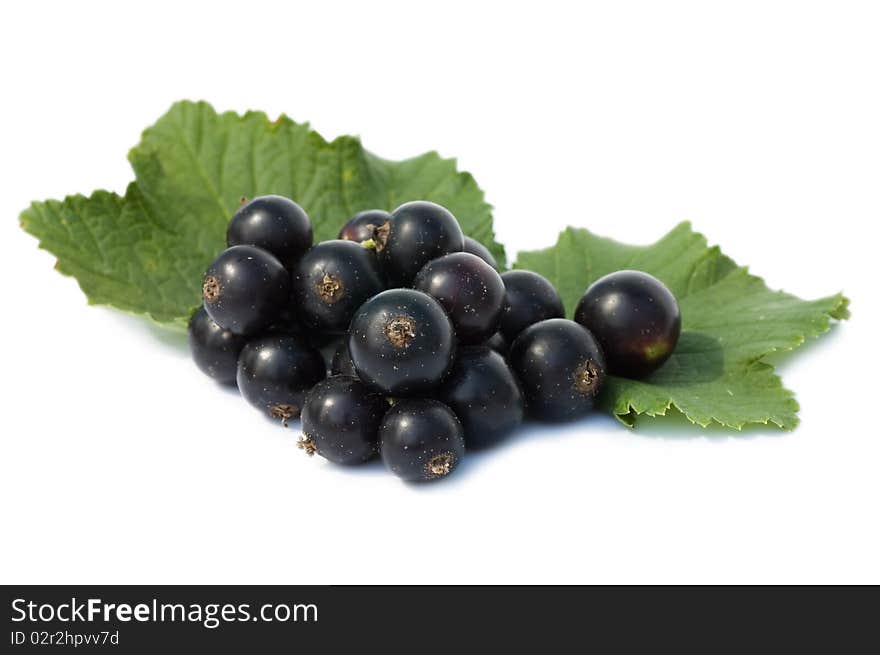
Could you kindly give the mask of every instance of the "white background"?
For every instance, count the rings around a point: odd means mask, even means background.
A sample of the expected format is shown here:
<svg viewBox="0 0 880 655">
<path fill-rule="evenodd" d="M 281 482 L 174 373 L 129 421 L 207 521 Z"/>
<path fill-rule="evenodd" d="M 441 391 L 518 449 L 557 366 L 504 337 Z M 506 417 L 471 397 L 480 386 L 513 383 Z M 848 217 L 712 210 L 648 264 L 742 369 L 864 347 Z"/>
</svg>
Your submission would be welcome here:
<svg viewBox="0 0 880 655">
<path fill-rule="evenodd" d="M 5 583 L 722 582 L 880 582 L 878 390 L 877 223 L 880 216 L 880 19 L 874 2 L 764 2 L 721 3 L 377 3 L 5 3 L 0 11 L 0 129 L 2 332 L 0 439 L 0 581 Z M 295 448 L 296 434 L 264 421 L 239 398 L 214 386 L 192 365 L 182 341 L 129 316 L 87 305 L 75 282 L 53 272 L 53 258 L 17 227 L 17 215 L 30 201 L 105 188 L 121 191 L 132 176 L 124 156 L 145 127 L 181 98 L 210 100 L 219 110 L 256 108 L 310 122 L 325 135 L 361 134 L 368 149 L 393 159 L 436 149 L 473 173 L 496 208 L 497 233 L 512 252 L 552 244 L 558 230 L 571 223 L 629 242 L 650 243 L 684 218 L 773 286 L 809 299 L 845 290 L 852 299 L 853 318 L 780 368 L 801 404 L 802 425 L 792 433 L 753 428 L 744 434 L 691 428 L 681 421 L 629 430 L 600 415 L 570 426 L 528 428 L 493 452 L 473 457 L 444 484 L 404 486 L 378 464 L 352 472 L 306 457 Z"/>
</svg>

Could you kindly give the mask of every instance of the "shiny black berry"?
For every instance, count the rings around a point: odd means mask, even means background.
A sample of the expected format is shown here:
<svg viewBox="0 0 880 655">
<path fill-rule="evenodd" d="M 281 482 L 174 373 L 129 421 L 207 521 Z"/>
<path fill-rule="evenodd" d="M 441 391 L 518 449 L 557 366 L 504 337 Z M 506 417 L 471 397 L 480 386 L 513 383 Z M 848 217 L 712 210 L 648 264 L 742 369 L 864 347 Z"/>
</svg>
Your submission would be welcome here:
<svg viewBox="0 0 880 655">
<path fill-rule="evenodd" d="M 521 331 L 532 324 L 551 318 L 560 318 L 564 316 L 564 306 L 558 293 L 551 283 L 539 274 L 525 270 L 510 270 L 501 275 L 505 285 L 505 306 L 501 317 L 500 330 L 508 342 L 512 342 Z"/>
<path fill-rule="evenodd" d="M 237 371 L 237 383 L 242 396 L 252 405 L 273 418 L 280 419 L 286 425 L 287 420 L 300 415 L 306 391 L 326 376 L 325 363 L 319 351 L 308 345 L 299 337 L 281 334 L 271 334 L 249 341 L 240 354 Z"/>
<path fill-rule="evenodd" d="M 575 320 L 589 329 L 600 343 L 604 353 L 609 373 L 629 378 L 642 378 L 652 373 L 670 357 L 679 339 L 681 328 L 681 317 L 678 304 L 672 292 L 658 279 L 641 271 L 623 270 L 605 276 L 597 280 L 589 287 L 576 308 Z"/>
<path fill-rule="evenodd" d="M 450 317 L 460 343 L 467 344 L 481 343 L 487 339 L 497 330 L 504 305 L 505 287 L 500 275 L 482 259 L 469 253 L 461 252 L 449 254 L 431 261 L 423 267 L 414 280 L 413 287 L 430 295 L 438 301 Z"/>
<path fill-rule="evenodd" d="M 240 245 L 231 247 L 221 253 L 208 269 L 203 280 L 203 296 L 204 306 L 208 314 L 218 325 L 237 334 L 252 335 L 268 327 L 277 319 L 289 300 L 290 276 L 277 258 L 267 251 L 253 246 Z"/>
<path fill-rule="evenodd" d="M 309 329 L 325 332 L 338 333 L 347 330 L 354 312 L 368 299 L 384 289 L 384 285 L 376 259 L 373 253 L 358 243 L 342 240 L 331 240 L 316 245 L 300 258 L 294 269 L 292 281 L 293 285 L 294 305 L 300 319 Z"/>
<path fill-rule="evenodd" d="M 338 343 L 332 357 L 330 370 L 333 375 L 346 375 L 356 377 L 357 373 L 355 369 L 349 353 L 347 337 Z"/>
<path fill-rule="evenodd" d="M 436 396 L 452 409 L 462 424 L 467 447 L 473 449 L 488 447 L 498 442 L 513 431 L 523 421 L 524 403 L 522 392 L 515 377 L 502 356 L 485 346 L 461 348 L 453 367 Z"/>
<path fill-rule="evenodd" d="M 223 384 L 235 384 L 238 357 L 246 341 L 246 337 L 240 336 L 222 328 L 213 321 L 202 306 L 192 316 L 188 326 L 188 340 L 193 359 L 200 370 L 213 379 Z"/>
<path fill-rule="evenodd" d="M 598 343 L 590 332 L 580 324 L 566 319 L 549 319 L 530 326 L 522 331 L 510 347 L 509 361 L 523 389 L 528 413 L 536 418 L 549 421 L 567 421 L 583 416 L 593 408 L 595 399 L 604 384 L 606 373 L 605 361 Z"/>
<path fill-rule="evenodd" d="M 391 215 L 388 211 L 376 209 L 360 212 L 347 221 L 339 231 L 338 238 L 361 243 L 365 241 L 373 240 L 376 235 L 376 230 L 390 219 Z"/>
<path fill-rule="evenodd" d="M 378 258 L 389 283 L 395 286 L 408 286 L 422 267 L 430 261 L 447 254 L 463 251 L 464 237 L 456 218 L 444 207 L 428 201 L 415 201 L 406 203 L 395 209 L 390 218 L 376 231 L 375 241 Z"/>
<path fill-rule="evenodd" d="M 463 251 L 476 255 L 482 259 L 498 272 L 499 269 L 497 262 L 488 248 L 478 241 L 470 237 L 464 237 L 464 246 Z"/>
<path fill-rule="evenodd" d="M 437 301 L 422 292 L 410 289 L 391 289 L 378 294 L 364 304 L 356 313 L 351 323 L 348 345 L 351 358 L 359 377 L 374 389 L 393 396 L 418 394 L 430 391 L 440 383 L 450 369 L 455 355 L 456 341 L 451 321 Z"/>
<path fill-rule="evenodd" d="M 465 449 L 462 426 L 450 408 L 436 400 L 416 399 L 402 399 L 395 403 L 383 418 L 379 431 L 381 457 L 387 468 L 405 481 L 426 481 L 444 477 L 454 470 L 464 455 Z"/>
<path fill-rule="evenodd" d="M 308 215 L 298 204 L 288 198 L 276 195 L 268 195 L 255 198 L 243 204 L 232 217 L 227 229 L 227 242 L 228 246 L 243 245 L 251 245 L 259 247 L 272 253 L 286 266 L 290 267 L 304 253 L 311 247 L 313 239 L 312 227 Z"/>
<path fill-rule="evenodd" d="M 333 376 L 316 384 L 307 394 L 301 415 L 303 438 L 298 445 L 309 454 L 316 453 L 337 464 L 359 464 L 372 458 L 378 451 L 378 432 L 380 423 L 388 407 L 388 403 L 383 396 L 371 391 L 358 379 L 347 376 Z"/>
</svg>

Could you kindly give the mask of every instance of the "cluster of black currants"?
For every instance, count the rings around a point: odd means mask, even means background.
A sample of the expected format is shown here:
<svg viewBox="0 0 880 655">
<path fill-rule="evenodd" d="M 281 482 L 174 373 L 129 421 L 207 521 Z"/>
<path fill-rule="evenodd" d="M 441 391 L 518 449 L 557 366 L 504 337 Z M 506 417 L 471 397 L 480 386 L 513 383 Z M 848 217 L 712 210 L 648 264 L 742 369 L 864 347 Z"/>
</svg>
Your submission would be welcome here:
<svg viewBox="0 0 880 655">
<path fill-rule="evenodd" d="M 314 244 L 311 223 L 301 206 L 282 196 L 261 196 L 243 204 L 229 222 L 226 248 L 209 267 L 203 281 L 203 306 L 191 318 L 188 337 L 195 362 L 208 375 L 221 383 L 236 384 L 243 397 L 262 412 L 285 423 L 298 415 L 302 420 L 301 448 L 341 464 L 360 464 L 379 454 L 389 469 L 404 480 L 430 480 L 446 476 L 458 465 L 466 450 L 490 447 L 512 432 L 526 416 L 539 420 L 566 422 L 590 412 L 608 374 L 642 378 L 657 369 L 672 353 L 680 332 L 680 312 L 673 294 L 658 280 L 639 271 L 620 271 L 601 278 L 588 288 L 577 308 L 574 321 L 565 319 L 562 300 L 550 281 L 532 271 L 514 270 L 501 273 L 493 256 L 481 243 L 464 236 L 456 218 L 444 207 L 425 201 L 408 202 L 390 213 L 378 209 L 358 213 L 343 226 L 337 239 Z"/>
</svg>

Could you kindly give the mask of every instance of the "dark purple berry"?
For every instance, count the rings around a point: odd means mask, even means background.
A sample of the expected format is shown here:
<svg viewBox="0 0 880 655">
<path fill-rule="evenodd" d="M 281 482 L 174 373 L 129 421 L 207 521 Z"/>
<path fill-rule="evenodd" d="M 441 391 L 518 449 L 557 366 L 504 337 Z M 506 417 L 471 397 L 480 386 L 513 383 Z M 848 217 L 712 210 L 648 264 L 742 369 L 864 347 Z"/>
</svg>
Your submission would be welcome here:
<svg viewBox="0 0 880 655">
<path fill-rule="evenodd" d="M 447 255 L 434 260 L 425 265 L 414 280 L 413 287 L 432 296 L 440 303 L 451 319 L 460 343 L 467 344 L 481 343 L 490 337 L 497 329 L 504 305 L 505 287 L 499 274 L 482 259 L 469 253 L 461 252 Z"/>
<path fill-rule="evenodd" d="M 281 334 L 271 334 L 249 341 L 240 354 L 237 371 L 237 383 L 242 396 L 252 405 L 272 418 L 280 419 L 285 425 L 288 419 L 299 416 L 306 392 L 326 375 L 325 363 L 319 351 L 308 345 L 299 337 Z"/>
<path fill-rule="evenodd" d="M 515 377 L 502 356 L 485 346 L 461 348 L 451 371 L 436 396 L 450 407 L 462 423 L 467 448 L 476 449 L 491 446 L 510 434 L 523 421 L 524 405 L 522 392 Z"/>
<path fill-rule="evenodd" d="M 403 204 L 392 212 L 391 216 L 376 232 L 375 241 L 378 258 L 389 283 L 395 286 L 408 286 L 422 267 L 430 261 L 447 254 L 463 251 L 464 237 L 456 218 L 444 207 L 428 201 L 415 201 Z"/>
<path fill-rule="evenodd" d="M 482 259 L 498 272 L 499 269 L 497 262 L 493 255 L 486 246 L 474 239 L 466 236 L 464 239 L 464 247 L 463 251 L 476 255 Z"/>
<path fill-rule="evenodd" d="M 227 229 L 227 242 L 228 246 L 241 245 L 250 245 L 259 247 L 272 253 L 287 267 L 291 267 L 296 260 L 311 247 L 313 239 L 312 227 L 308 215 L 298 204 L 288 198 L 276 195 L 268 195 L 255 198 L 243 204 L 232 217 Z"/>
<path fill-rule="evenodd" d="M 301 416 L 303 437 L 299 445 L 309 454 L 316 453 L 337 464 L 359 464 L 372 458 L 378 451 L 378 432 L 380 423 L 389 405 L 384 397 L 371 391 L 358 379 L 347 376 L 333 376 L 316 384 L 307 394 Z"/>
<path fill-rule="evenodd" d="M 509 361 L 523 389 L 528 413 L 535 418 L 550 421 L 566 421 L 581 417 L 592 410 L 596 397 L 603 387 L 606 375 L 605 361 L 599 346 L 591 333 L 581 325 L 566 319 L 549 319 L 530 326 L 521 332 L 511 346 Z"/>
<path fill-rule="evenodd" d="M 358 376 L 374 389 L 393 396 L 425 393 L 436 387 L 447 373 L 453 362 L 456 346 L 455 335 L 451 321 L 437 301 L 422 292 L 410 289 L 392 289 L 378 294 L 364 304 L 354 316 L 349 333 L 348 349 Z"/>
<path fill-rule="evenodd" d="M 269 252 L 253 246 L 240 245 L 231 247 L 221 253 L 208 269 L 203 280 L 203 296 L 204 306 L 209 316 L 220 326 L 237 334 L 252 335 L 268 327 L 279 317 L 289 300 L 290 276 L 277 258 Z"/>
<path fill-rule="evenodd" d="M 238 355 L 246 343 L 246 337 L 240 336 L 222 328 L 211 319 L 202 306 L 193 315 L 188 326 L 188 338 L 192 357 L 201 371 L 218 382 L 224 384 L 235 384 Z"/>
<path fill-rule="evenodd" d="M 374 239 L 376 235 L 376 230 L 390 219 L 391 215 L 388 211 L 376 209 L 360 212 L 347 221 L 339 231 L 338 238 L 355 242 L 360 243 Z"/>
<path fill-rule="evenodd" d="M 426 481 L 445 477 L 454 470 L 464 456 L 465 448 L 462 426 L 450 408 L 436 400 L 414 399 L 402 399 L 395 403 L 384 416 L 379 430 L 380 452 L 386 467 L 396 475 L 406 481 Z"/>
<path fill-rule="evenodd" d="M 318 244 L 301 257 L 294 269 L 293 288 L 294 303 L 300 319 L 310 329 L 324 332 L 339 333 L 347 330 L 354 312 L 367 300 L 385 288 L 374 254 L 358 243 L 342 240 L 331 240 Z"/>
<path fill-rule="evenodd" d="M 672 292 L 658 279 L 641 271 L 623 270 L 605 276 L 595 281 L 586 291 L 575 310 L 575 320 L 590 330 L 599 342 L 605 356 L 609 373 L 629 378 L 641 378 L 651 374 L 667 360 L 675 349 L 681 330 L 681 317 L 678 304 Z"/>
<path fill-rule="evenodd" d="M 564 307 L 558 292 L 547 279 L 536 273 L 525 270 L 511 270 L 500 275 L 505 285 L 505 306 L 501 317 L 500 330 L 508 342 L 512 342 L 521 331 L 532 324 L 551 318 L 564 318 Z"/>
</svg>

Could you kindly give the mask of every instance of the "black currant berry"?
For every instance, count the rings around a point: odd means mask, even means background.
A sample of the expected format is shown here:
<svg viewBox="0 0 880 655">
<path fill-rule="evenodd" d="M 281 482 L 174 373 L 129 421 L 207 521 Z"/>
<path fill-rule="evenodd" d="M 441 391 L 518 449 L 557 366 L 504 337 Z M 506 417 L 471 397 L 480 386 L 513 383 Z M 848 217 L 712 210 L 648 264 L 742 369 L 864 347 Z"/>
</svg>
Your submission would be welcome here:
<svg viewBox="0 0 880 655">
<path fill-rule="evenodd" d="M 331 373 L 334 375 L 344 375 L 357 377 L 357 373 L 355 369 L 349 353 L 347 339 L 343 339 L 337 345 L 331 361 Z"/>
<path fill-rule="evenodd" d="M 497 332 L 489 338 L 484 344 L 499 354 L 503 357 L 506 357 L 509 351 L 509 344 L 501 332 Z"/>
<path fill-rule="evenodd" d="M 589 331 L 581 325 L 566 319 L 549 319 L 530 326 L 524 330 L 511 345 L 509 361 L 522 386 L 528 413 L 536 418 L 551 421 L 563 421 L 575 419 L 588 413 L 593 407 L 595 398 L 604 384 L 606 373 L 605 361 L 598 343 Z"/>
<path fill-rule="evenodd" d="M 395 403 L 384 416 L 379 429 L 380 451 L 384 464 L 397 476 L 408 481 L 425 481 L 444 477 L 453 471 L 464 455 L 465 447 L 462 425 L 450 408 L 438 401 L 421 399 L 402 399 Z"/>
<path fill-rule="evenodd" d="M 438 302 L 426 294 L 412 289 L 392 289 L 378 294 L 364 304 L 356 313 L 351 323 L 348 346 L 351 358 L 359 377 L 374 389 L 393 396 L 423 393 L 437 386 L 450 369 L 454 358 L 456 342 L 452 323 Z"/>
<path fill-rule="evenodd" d="M 237 371 L 237 383 L 242 396 L 252 405 L 273 418 L 281 419 L 283 424 L 300 414 L 306 391 L 326 376 L 325 363 L 319 351 L 308 345 L 299 337 L 281 334 L 271 334 L 249 341 L 240 354 Z"/>
<path fill-rule="evenodd" d="M 368 299 L 384 289 L 384 284 L 374 254 L 358 243 L 342 240 L 331 240 L 318 244 L 303 255 L 295 267 L 292 281 L 296 308 L 301 321 L 313 330 L 337 333 L 347 330 L 354 312 Z"/>
<path fill-rule="evenodd" d="M 408 286 L 422 267 L 430 261 L 447 254 L 463 251 L 464 237 L 456 218 L 444 207 L 427 201 L 415 201 L 400 205 L 382 226 L 378 228 L 374 239 L 379 260 L 388 281 L 395 286 Z"/>
<path fill-rule="evenodd" d="M 202 306 L 192 315 L 188 328 L 188 339 L 192 357 L 201 371 L 218 382 L 225 384 L 235 384 L 238 357 L 247 339 L 222 328 L 211 319 Z"/>
<path fill-rule="evenodd" d="M 505 287 L 500 275 L 482 259 L 469 253 L 460 252 L 443 256 L 430 262 L 423 267 L 414 280 L 413 287 L 434 297 L 449 315 L 460 343 L 469 344 L 481 343 L 490 337 L 497 329 L 504 305 Z"/>
<path fill-rule="evenodd" d="M 277 319 L 288 302 L 290 289 L 290 276 L 277 258 L 269 252 L 253 246 L 240 245 L 231 247 L 221 253 L 208 269 L 204 277 L 203 288 L 204 306 L 208 314 L 218 325 L 237 334 L 252 335 L 269 326 Z"/>
<path fill-rule="evenodd" d="M 376 230 L 390 219 L 391 215 L 388 211 L 376 209 L 360 212 L 347 221 L 339 231 L 338 238 L 355 242 L 360 243 L 367 241 L 373 240 L 376 234 Z"/>
<path fill-rule="evenodd" d="M 333 376 L 316 384 L 307 394 L 301 415 L 303 436 L 298 445 L 309 454 L 318 454 L 337 464 L 359 464 L 372 458 L 378 451 L 378 432 L 380 423 L 389 405 L 384 397 L 371 391 L 358 379 L 347 376 Z"/>
<path fill-rule="evenodd" d="M 313 239 L 312 227 L 308 215 L 298 204 L 288 198 L 276 195 L 267 195 L 255 198 L 243 204 L 232 217 L 227 229 L 227 242 L 228 246 L 243 245 L 250 245 L 259 247 L 272 253 L 288 268 L 304 253 L 311 247 Z"/>
<path fill-rule="evenodd" d="M 479 257 L 487 263 L 498 272 L 499 268 L 497 262 L 488 248 L 478 241 L 470 237 L 465 237 L 463 251 L 470 253 Z"/>
<path fill-rule="evenodd" d="M 656 370 L 670 357 L 679 339 L 681 328 L 681 317 L 678 304 L 673 294 L 661 281 L 642 271 L 624 270 L 609 274 L 595 281 L 587 290 L 576 308 L 575 320 L 589 329 L 601 344 L 610 374 L 641 379 Z"/>
<path fill-rule="evenodd" d="M 564 317 L 564 307 L 558 292 L 547 279 L 536 273 L 525 270 L 511 270 L 500 275 L 505 285 L 505 306 L 501 317 L 500 330 L 508 342 L 512 342 L 523 329 L 542 320 Z"/>
<path fill-rule="evenodd" d="M 473 449 L 488 447 L 496 443 L 509 434 L 523 421 L 524 405 L 522 392 L 516 379 L 502 356 L 485 346 L 461 348 L 451 371 L 436 396 L 452 409 L 462 424 L 467 447 Z"/>
</svg>

